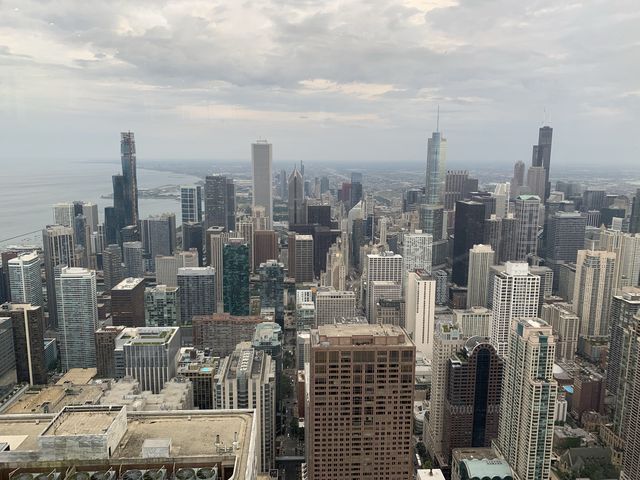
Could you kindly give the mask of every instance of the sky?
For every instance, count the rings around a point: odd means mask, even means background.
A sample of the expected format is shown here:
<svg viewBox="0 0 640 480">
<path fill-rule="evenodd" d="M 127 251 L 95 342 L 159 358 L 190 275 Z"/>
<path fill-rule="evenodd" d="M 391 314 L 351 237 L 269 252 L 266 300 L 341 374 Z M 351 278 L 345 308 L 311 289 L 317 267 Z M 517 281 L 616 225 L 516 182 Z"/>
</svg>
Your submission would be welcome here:
<svg viewBox="0 0 640 480">
<path fill-rule="evenodd" d="M 546 122 L 554 128 L 553 165 L 603 164 L 640 165 L 640 4 L 635 0 L 594 0 L 581 2 L 550 0 L 295 0 L 234 1 L 0 0 L 0 163 L 13 167 L 22 159 L 118 159 L 120 130 L 135 131 L 139 159 L 207 159 L 219 161 L 249 159 L 251 142 L 263 137 L 273 143 L 274 160 L 340 163 L 362 166 L 372 163 L 420 162 L 426 160 L 426 139 L 436 127 L 436 110 L 440 107 L 440 129 L 448 141 L 448 158 L 455 165 L 511 164 L 519 159 L 529 163 L 538 128 Z"/>
</svg>

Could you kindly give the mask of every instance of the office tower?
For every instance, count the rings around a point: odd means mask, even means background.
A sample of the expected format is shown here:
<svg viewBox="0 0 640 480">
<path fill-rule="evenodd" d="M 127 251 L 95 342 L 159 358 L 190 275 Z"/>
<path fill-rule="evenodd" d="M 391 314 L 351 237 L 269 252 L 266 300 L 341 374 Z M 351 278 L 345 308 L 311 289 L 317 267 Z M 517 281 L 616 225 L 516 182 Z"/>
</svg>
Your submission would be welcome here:
<svg viewBox="0 0 640 480">
<path fill-rule="evenodd" d="M 73 220 L 71 225 L 74 229 L 74 237 L 76 249 L 80 247 L 84 248 L 86 254 L 89 246 L 88 241 L 90 233 L 84 215 L 80 214 L 75 216 Z"/>
<path fill-rule="evenodd" d="M 550 472 L 554 425 L 554 417 L 558 386 L 553 376 L 553 368 L 555 356 L 555 339 L 550 326 L 539 318 L 521 318 L 511 322 L 509 334 L 509 350 L 502 387 L 499 432 L 497 443 L 499 450 L 521 480 L 540 480 L 550 478 Z"/>
<path fill-rule="evenodd" d="M 254 262 L 253 267 L 256 271 L 260 265 L 270 260 L 274 260 L 278 258 L 278 238 L 276 232 L 271 230 L 258 230 L 254 232 Z"/>
<path fill-rule="evenodd" d="M 613 292 L 616 257 L 615 253 L 610 252 L 587 250 L 580 250 L 577 255 L 576 274 L 572 304 L 574 309 L 581 321 L 580 335 L 585 336 L 609 335 L 609 309 Z"/>
<path fill-rule="evenodd" d="M 305 411 L 306 456 L 309 480 L 332 478 L 378 478 L 407 480 L 413 473 L 411 437 L 415 366 L 415 346 L 403 330 L 398 326 L 353 324 L 349 325 L 325 325 L 311 331 L 308 407 Z M 337 368 L 343 370 L 337 381 L 330 380 Z M 347 360 L 352 367 L 344 369 Z"/>
<path fill-rule="evenodd" d="M 424 430 L 424 442 L 432 458 L 434 458 L 437 464 L 447 465 L 448 459 L 445 454 L 445 431 L 444 418 L 445 396 L 447 381 L 448 362 L 452 355 L 462 349 L 466 340 L 458 325 L 445 321 L 436 325 L 434 339 L 432 364 L 432 381 L 430 405 L 430 414 L 428 420 L 428 424 Z"/>
<path fill-rule="evenodd" d="M 487 300 L 489 273 L 489 269 L 495 262 L 495 253 L 489 245 L 478 244 L 473 246 L 469 253 L 468 281 L 467 298 L 467 308 L 478 306 L 487 306 Z"/>
<path fill-rule="evenodd" d="M 524 186 L 525 163 L 522 161 L 517 161 L 514 165 L 514 173 L 513 178 L 511 183 L 517 196 L 518 187 Z"/>
<path fill-rule="evenodd" d="M 366 277 L 362 280 L 366 280 L 366 284 L 367 288 L 371 285 L 373 281 L 390 281 L 402 286 L 403 278 L 403 259 L 401 255 L 389 251 L 378 254 L 367 254 L 365 269 L 366 271 Z M 372 296 L 367 291 L 367 300 L 365 304 L 367 308 L 367 314 L 374 311 L 375 307 Z"/>
<path fill-rule="evenodd" d="M 227 233 L 235 230 L 235 185 L 232 179 L 226 177 L 221 175 L 211 175 L 206 177 L 204 190 L 205 204 L 204 216 L 205 228 L 216 227 L 223 227 Z"/>
<path fill-rule="evenodd" d="M 0 312 L 0 387 L 3 391 L 8 390 L 15 386 L 17 382 L 16 359 L 13 336 L 12 319 Z"/>
<path fill-rule="evenodd" d="M 426 181 L 425 200 L 427 204 L 442 204 L 444 199 L 443 196 L 445 183 L 446 161 L 447 141 L 442 137 L 440 132 L 436 130 L 428 140 L 427 149 L 427 160 Z"/>
<path fill-rule="evenodd" d="M 20 255 L 7 261 L 12 303 L 25 303 L 37 306 L 44 307 L 44 303 L 43 288 L 41 274 L 40 259 L 37 251 Z"/>
<path fill-rule="evenodd" d="M 424 194 L 423 189 L 414 188 L 407 190 L 403 193 L 403 212 L 411 212 L 416 211 L 419 205 L 424 203 Z"/>
<path fill-rule="evenodd" d="M 496 184 L 492 197 L 495 201 L 495 215 L 501 218 L 508 216 L 509 210 L 510 188 L 510 183 L 506 182 L 507 183 L 500 183 Z"/>
<path fill-rule="evenodd" d="M 435 318 L 436 280 L 423 270 L 417 270 L 408 273 L 405 291 L 406 330 L 411 336 L 415 344 L 418 351 L 422 352 L 425 358 L 431 359 L 433 355 L 433 340 L 435 328 Z"/>
<path fill-rule="evenodd" d="M 638 188 L 634 197 L 632 201 L 630 218 L 629 231 L 631 233 L 640 233 L 640 188 Z"/>
<path fill-rule="evenodd" d="M 111 289 L 111 304 L 112 324 L 130 327 L 141 327 L 145 326 L 145 282 L 143 278 L 137 278 L 127 277 Z"/>
<path fill-rule="evenodd" d="M 202 222 L 183 222 L 182 227 L 182 247 L 184 251 L 195 249 L 198 251 L 198 266 L 204 266 L 204 231 Z"/>
<path fill-rule="evenodd" d="M 574 360 L 577 349 L 580 325 L 580 319 L 574 312 L 571 304 L 564 302 L 545 304 L 542 307 L 542 318 L 551 326 L 556 339 L 556 360 L 562 362 L 570 362 Z"/>
<path fill-rule="evenodd" d="M 625 287 L 612 297 L 610 311 L 610 335 L 607 366 L 607 390 L 614 396 L 618 395 L 618 390 L 627 380 L 626 375 L 628 366 L 636 364 L 629 361 L 635 357 L 635 353 L 629 354 L 630 351 L 637 351 L 637 346 L 634 339 L 630 344 L 628 332 L 632 332 L 637 322 L 634 317 L 640 310 L 640 287 Z M 621 376 L 621 371 L 626 374 Z"/>
<path fill-rule="evenodd" d="M 82 214 L 86 219 L 87 226 L 89 227 L 91 233 L 97 231 L 98 225 L 99 224 L 98 207 L 95 203 L 87 202 L 83 202 L 82 207 Z"/>
<path fill-rule="evenodd" d="M 217 274 L 213 267 L 184 267 L 178 269 L 177 279 L 179 300 L 180 318 L 180 326 L 191 325 L 193 316 L 198 315 L 210 315 L 216 313 L 215 278 Z"/>
<path fill-rule="evenodd" d="M 44 260 L 48 311 L 49 317 L 48 324 L 53 327 L 57 326 L 57 307 L 55 273 L 57 267 L 68 266 L 75 266 L 73 232 L 73 228 L 57 225 L 52 225 L 43 229 L 43 240 Z"/>
<path fill-rule="evenodd" d="M 295 168 L 291 174 L 288 181 L 288 219 L 289 225 L 294 225 L 306 223 L 306 219 L 304 219 L 304 207 L 303 203 L 304 197 L 304 193 L 303 189 L 304 187 L 302 174 Z"/>
<path fill-rule="evenodd" d="M 278 324 L 274 322 L 262 322 L 257 325 L 251 343 L 252 347 L 257 351 L 263 351 L 270 356 L 275 363 L 276 377 L 276 385 L 280 384 L 283 379 L 282 375 L 283 363 L 283 328 Z M 278 402 L 283 397 L 278 391 Z"/>
<path fill-rule="evenodd" d="M 495 263 L 504 263 L 508 261 L 515 261 L 517 258 L 517 250 L 518 248 L 517 239 L 519 220 L 515 218 L 513 214 L 508 214 L 507 217 L 501 219 L 499 248 L 495 251 L 499 253 L 499 262 Z"/>
<path fill-rule="evenodd" d="M 118 244 L 112 244 L 107 246 L 103 252 L 103 273 L 105 289 L 110 290 L 124 278 L 124 271 L 122 265 L 122 259 L 121 250 Z"/>
<path fill-rule="evenodd" d="M 284 312 L 285 308 L 284 303 L 284 265 L 276 260 L 269 260 L 264 263 L 260 264 L 258 270 L 260 278 L 260 291 L 261 311 L 273 309 L 274 315 L 274 321 L 282 327 L 284 326 Z"/>
<path fill-rule="evenodd" d="M 310 204 L 309 200 L 305 202 L 306 204 L 306 219 L 308 224 L 318 224 L 326 227 L 331 228 L 331 205 L 315 204 Z"/>
<path fill-rule="evenodd" d="M 191 186 L 180 186 L 181 212 L 181 220 L 183 224 L 189 222 L 193 223 L 202 222 L 203 217 L 202 212 L 202 187 L 198 185 Z"/>
<path fill-rule="evenodd" d="M 554 272 L 554 291 L 558 289 L 559 273 L 559 265 L 565 263 L 575 263 L 578 250 L 584 248 L 584 244 L 586 224 L 586 217 L 578 212 L 568 212 L 558 211 L 549 218 L 547 225 L 545 257 L 547 264 Z"/>
<path fill-rule="evenodd" d="M 193 343 L 195 347 L 201 350 L 209 349 L 211 356 L 224 357 L 230 355 L 235 349 L 237 344 L 241 342 L 251 341 L 255 333 L 257 325 L 265 321 L 260 316 L 250 316 L 236 317 L 226 313 L 220 313 L 211 315 L 198 315 L 193 317 Z"/>
<path fill-rule="evenodd" d="M 516 229 L 516 233 L 515 242 L 517 246 L 516 257 L 517 261 L 525 261 L 529 255 L 537 256 L 537 238 L 539 221 L 540 197 L 533 195 L 521 195 L 516 198 L 514 216 L 518 221 Z"/>
<path fill-rule="evenodd" d="M 528 192 L 533 195 L 538 196 L 540 199 L 544 198 L 545 193 L 546 171 L 543 167 L 531 166 L 527 172 L 527 182 Z"/>
<path fill-rule="evenodd" d="M 453 449 L 466 448 L 488 448 L 498 435 L 499 415 L 501 399 L 501 387 L 504 363 L 487 337 L 470 337 L 462 348 L 448 359 L 446 388 L 444 396 L 443 435 L 443 456 L 447 461 L 447 465 L 451 465 L 451 454 Z"/>
<path fill-rule="evenodd" d="M 396 325 L 406 329 L 406 316 L 405 301 L 403 298 L 397 299 L 384 299 L 384 298 L 377 301 L 375 315 L 376 323 Z"/>
<path fill-rule="evenodd" d="M 26 304 L 12 303 L 6 303 L 0 306 L 0 317 L 10 317 L 13 336 L 13 348 L 15 355 L 16 376 L 18 382 L 23 382 L 32 385 L 46 385 L 48 380 L 44 351 L 44 332 L 43 328 L 44 322 L 43 307 Z"/>
<path fill-rule="evenodd" d="M 315 313 L 317 326 L 329 324 L 333 324 L 342 319 L 349 319 L 355 317 L 356 313 L 356 300 L 355 293 L 351 291 L 336 291 L 331 289 L 318 291 L 316 298 Z"/>
<path fill-rule="evenodd" d="M 145 252 L 150 258 L 151 271 L 155 271 L 155 260 L 157 256 L 166 256 L 173 255 L 176 248 L 176 227 L 175 214 L 166 213 L 158 216 L 151 216 L 146 219 L 142 220 L 141 226 L 143 247 Z"/>
<path fill-rule="evenodd" d="M 123 245 L 124 274 L 128 277 L 139 278 L 144 276 L 143 247 L 142 243 L 138 241 L 133 242 L 124 242 Z"/>
<path fill-rule="evenodd" d="M 616 253 L 615 286 L 615 290 L 628 286 L 636 286 L 640 285 L 640 235 L 634 234 L 626 234 L 619 231 L 607 230 L 601 230 L 598 242 L 598 250 Z"/>
<path fill-rule="evenodd" d="M 252 206 L 262 206 L 265 210 L 265 214 L 268 219 L 267 229 L 271 229 L 273 218 L 272 183 L 272 145 L 265 140 L 259 140 L 252 144 L 252 185 L 253 195 Z"/>
<path fill-rule="evenodd" d="M 124 326 L 104 326 L 95 331 L 96 357 L 97 378 L 116 378 L 116 373 L 114 353 L 116 346 L 116 338 L 122 333 L 125 328 Z"/>
<path fill-rule="evenodd" d="M 485 206 L 481 203 L 473 201 L 457 201 L 456 207 L 452 267 L 452 281 L 457 285 L 462 287 L 467 286 L 467 280 L 469 268 L 469 251 L 475 244 L 482 244 L 484 237 L 484 218 Z"/>
<path fill-rule="evenodd" d="M 73 227 L 73 220 L 75 217 L 75 211 L 73 203 L 66 202 L 62 203 L 58 203 L 53 205 L 53 221 L 54 225 L 59 225 L 67 227 Z"/>
<path fill-rule="evenodd" d="M 58 339 L 60 350 L 61 365 L 64 372 L 72 368 L 91 368 L 96 367 L 95 332 L 98 327 L 96 280 L 95 272 L 83 268 L 63 267 L 56 277 L 56 290 L 58 310 Z"/>
<path fill-rule="evenodd" d="M 317 326 L 316 321 L 316 312 L 315 303 L 312 301 L 303 301 L 297 300 L 296 305 L 295 317 L 296 323 L 296 331 L 306 331 Z"/>
<path fill-rule="evenodd" d="M 162 284 L 171 287 L 177 286 L 177 276 L 179 268 L 188 267 L 198 267 L 198 252 L 194 249 L 190 251 L 179 252 L 171 256 L 160 256 L 156 257 L 156 276 L 157 284 Z"/>
<path fill-rule="evenodd" d="M 144 298 L 145 310 L 145 326 L 178 326 L 180 318 L 180 307 L 178 291 L 178 287 L 169 287 L 165 285 L 156 285 L 158 286 L 145 288 Z"/>
<path fill-rule="evenodd" d="M 399 283 L 391 281 L 373 281 L 367 285 L 367 293 L 368 303 L 372 305 L 372 308 L 366 312 L 368 322 L 372 324 L 379 323 L 375 316 L 378 304 L 381 299 L 396 300 L 400 300 L 402 297 L 402 285 Z"/>
<path fill-rule="evenodd" d="M 236 222 L 236 231 L 234 237 L 243 239 L 246 244 L 247 244 L 249 256 L 249 270 L 253 272 L 254 252 L 254 223 L 252 219 L 246 217 Z"/>
<path fill-rule="evenodd" d="M 430 274 L 432 266 L 432 249 L 433 239 L 432 235 L 422 232 L 419 230 L 414 233 L 405 233 L 403 240 L 403 247 L 402 251 L 405 275 L 406 274 L 417 269 L 424 270 Z"/>
<path fill-rule="evenodd" d="M 630 413 L 625 438 L 624 436 L 625 445 L 622 464 L 621 480 L 633 480 L 640 477 L 640 380 L 640 369 L 635 368 L 635 371 L 630 372 L 633 377 L 632 383 L 627 403 L 627 409 Z"/>
<path fill-rule="evenodd" d="M 259 435 L 259 439 L 257 447 L 257 466 L 260 472 L 268 472 L 275 464 L 276 371 L 275 362 L 266 352 L 251 348 L 251 344 L 241 343 L 231 355 L 221 361 L 216 377 L 215 396 L 215 409 L 255 409 Z"/>
<path fill-rule="evenodd" d="M 137 171 L 136 164 L 136 152 L 134 132 L 121 132 L 121 152 L 122 174 L 124 185 L 124 201 L 125 225 L 133 225 L 137 224 L 139 220 L 138 205 Z"/>
<path fill-rule="evenodd" d="M 492 311 L 488 308 L 475 306 L 467 309 L 453 309 L 453 321 L 461 330 L 466 337 L 472 337 L 476 336 L 485 337 L 489 337 L 489 327 L 492 315 Z"/>
<path fill-rule="evenodd" d="M 530 272 L 529 266 L 525 263 L 517 263 L 507 262 L 502 271 L 497 271 L 493 279 L 492 302 L 492 319 L 490 325 L 490 336 L 499 354 L 505 358 L 508 352 L 509 331 L 513 319 L 524 317 L 534 317 L 538 316 L 540 283 L 540 277 Z"/>
<path fill-rule="evenodd" d="M 223 252 L 223 292 L 224 310 L 232 315 L 242 316 L 249 315 L 249 302 L 250 298 L 249 281 L 250 266 L 248 245 L 243 239 L 231 238 L 228 243 L 224 245 Z"/>
<path fill-rule="evenodd" d="M 545 186 L 544 196 L 539 198 L 546 200 L 549 196 L 550 192 L 550 184 L 549 179 L 552 138 L 553 129 L 548 126 L 542 126 L 539 130 L 538 144 L 533 147 L 533 152 L 532 165 L 536 167 L 541 167 L 545 169 L 545 178 L 544 182 Z"/>
<path fill-rule="evenodd" d="M 469 176 L 468 171 L 464 170 L 460 170 L 456 171 L 447 171 L 445 178 L 444 201 L 444 208 L 447 210 L 453 210 L 457 201 L 464 200 L 469 192 L 466 189 Z"/>
<path fill-rule="evenodd" d="M 181 332 L 179 327 L 142 327 L 138 328 L 125 328 L 116 339 L 116 344 L 121 344 L 126 375 L 134 378 L 140 383 L 140 389 L 144 391 L 148 390 L 156 394 L 162 390 L 166 382 L 175 377 L 177 369 L 177 365 L 181 344 Z"/>
<path fill-rule="evenodd" d="M 223 250 L 224 244 L 229 240 L 229 233 L 224 231 L 223 227 L 211 227 L 206 232 L 206 245 L 207 264 L 215 269 L 216 275 L 216 304 L 219 308 L 222 313 L 223 305 Z"/>
<path fill-rule="evenodd" d="M 314 254 L 313 236 L 309 235 L 290 234 L 288 248 L 288 275 L 295 279 L 296 283 L 313 282 L 314 278 L 313 262 Z"/>
</svg>

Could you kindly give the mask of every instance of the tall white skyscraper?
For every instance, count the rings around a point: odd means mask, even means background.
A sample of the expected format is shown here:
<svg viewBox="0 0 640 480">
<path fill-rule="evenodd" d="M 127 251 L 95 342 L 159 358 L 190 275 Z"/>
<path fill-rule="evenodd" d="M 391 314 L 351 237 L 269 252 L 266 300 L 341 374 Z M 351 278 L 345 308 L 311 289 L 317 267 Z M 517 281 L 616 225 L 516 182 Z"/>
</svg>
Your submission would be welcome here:
<svg viewBox="0 0 640 480">
<path fill-rule="evenodd" d="M 432 255 L 433 235 L 425 233 L 418 229 L 415 233 L 408 233 L 404 235 L 402 252 L 404 265 L 404 270 L 406 274 L 417 269 L 424 270 L 430 274 L 432 267 Z"/>
<path fill-rule="evenodd" d="M 74 213 L 74 203 L 64 202 L 62 203 L 58 203 L 53 205 L 53 220 L 55 225 L 60 225 L 68 227 L 73 227 L 74 223 L 75 214 Z"/>
<path fill-rule="evenodd" d="M 514 216 L 518 221 L 516 229 L 516 257 L 518 261 L 525 261 L 528 255 L 537 255 L 537 245 L 538 241 L 537 237 L 539 224 L 540 198 L 535 195 L 521 195 L 516 198 Z"/>
<path fill-rule="evenodd" d="M 46 284 L 48 309 L 49 315 L 49 323 L 55 327 L 57 320 L 56 290 L 55 273 L 57 267 L 68 266 L 75 266 L 73 228 L 59 225 L 52 225 L 43 229 L 43 244 Z"/>
<path fill-rule="evenodd" d="M 493 195 L 492 195 L 495 200 L 496 208 L 496 212 L 495 214 L 497 218 L 504 218 L 508 216 L 509 210 L 510 188 L 510 183 L 508 182 L 496 184 Z"/>
<path fill-rule="evenodd" d="M 44 307 L 44 299 L 41 272 L 40 259 L 38 253 L 34 251 L 30 253 L 26 253 L 19 256 L 8 261 L 8 267 L 9 279 L 11 290 L 11 299 L 13 303 L 28 304 L 36 306 Z"/>
<path fill-rule="evenodd" d="M 442 204 L 443 200 L 446 172 L 446 161 L 447 141 L 442 136 L 440 132 L 436 130 L 428 140 L 427 149 L 427 161 L 426 180 L 425 203 L 430 204 Z"/>
<path fill-rule="evenodd" d="M 201 222 L 203 218 L 203 210 L 202 187 L 198 185 L 191 186 L 180 186 L 181 214 L 182 223 L 191 222 Z"/>
<path fill-rule="evenodd" d="M 469 251 L 468 285 L 467 296 L 467 308 L 478 306 L 486 307 L 489 275 L 489 269 L 494 263 L 494 252 L 490 245 L 477 244 L 472 247 Z"/>
<path fill-rule="evenodd" d="M 521 318 L 511 323 L 509 335 L 509 349 L 503 381 L 500 410 L 499 433 L 496 446 L 521 480 L 545 480 L 550 478 L 550 472 L 554 425 L 555 406 L 558 386 L 553 376 L 553 367 L 555 356 L 555 340 L 550 325 L 538 318 Z"/>
<path fill-rule="evenodd" d="M 366 277 L 367 289 L 371 285 L 373 281 L 391 281 L 402 286 L 403 274 L 403 257 L 390 251 L 378 254 L 368 254 L 366 261 Z M 367 292 L 367 315 L 375 310 L 374 297 Z"/>
<path fill-rule="evenodd" d="M 98 207 L 95 203 L 87 202 L 82 204 L 82 213 L 86 219 L 86 223 L 90 230 L 90 233 L 96 232 L 98 229 L 99 218 L 98 213 Z"/>
<path fill-rule="evenodd" d="M 504 271 L 497 273 L 494 278 L 492 313 L 492 317 L 489 330 L 491 339 L 499 355 L 506 356 L 508 349 L 509 331 L 513 319 L 523 317 L 536 317 L 538 313 L 540 282 L 540 277 L 531 273 L 527 263 L 518 263 L 506 262 Z"/>
<path fill-rule="evenodd" d="M 572 304 L 576 313 L 580 318 L 580 334 L 584 336 L 600 336 L 609 334 L 609 313 L 612 295 L 614 291 L 616 254 L 612 252 L 587 250 L 578 251 Z"/>
<path fill-rule="evenodd" d="M 423 270 L 419 270 L 408 273 L 405 291 L 406 328 L 414 341 L 417 350 L 422 352 L 427 359 L 431 359 L 433 355 L 433 347 L 435 331 L 435 312 L 436 280 Z"/>
<path fill-rule="evenodd" d="M 631 234 L 623 233 L 619 231 L 601 229 L 598 242 L 599 246 L 598 250 L 616 253 L 615 278 L 615 291 L 630 286 L 640 286 L 640 234 Z"/>
<path fill-rule="evenodd" d="M 272 145 L 265 140 L 259 140 L 252 144 L 253 198 L 252 207 L 260 206 L 264 208 L 267 219 L 267 229 L 271 229 L 273 218 L 272 185 Z"/>
<path fill-rule="evenodd" d="M 56 277 L 56 289 L 58 312 L 58 339 L 60 347 L 61 364 L 64 371 L 74 368 L 92 368 L 96 366 L 95 332 L 98 328 L 96 277 L 95 271 L 89 270 L 83 268 L 63 267 Z"/>
</svg>

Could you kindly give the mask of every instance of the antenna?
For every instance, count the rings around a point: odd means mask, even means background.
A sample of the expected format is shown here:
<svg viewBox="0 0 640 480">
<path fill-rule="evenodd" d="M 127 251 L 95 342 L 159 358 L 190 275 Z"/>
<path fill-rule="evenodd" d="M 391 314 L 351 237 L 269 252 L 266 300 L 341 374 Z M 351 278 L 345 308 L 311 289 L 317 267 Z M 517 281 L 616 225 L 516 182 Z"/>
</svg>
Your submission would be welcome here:
<svg viewBox="0 0 640 480">
<path fill-rule="evenodd" d="M 439 132 L 439 116 L 440 108 L 438 103 L 437 110 L 437 123 L 436 132 Z"/>
</svg>

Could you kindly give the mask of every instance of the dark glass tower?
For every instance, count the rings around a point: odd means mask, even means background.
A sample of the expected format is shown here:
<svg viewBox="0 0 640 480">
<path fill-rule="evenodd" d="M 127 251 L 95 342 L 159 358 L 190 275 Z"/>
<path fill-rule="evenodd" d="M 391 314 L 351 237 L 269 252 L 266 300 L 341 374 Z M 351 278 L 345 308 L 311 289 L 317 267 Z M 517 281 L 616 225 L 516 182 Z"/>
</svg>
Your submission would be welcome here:
<svg viewBox="0 0 640 480">
<path fill-rule="evenodd" d="M 637 190 L 632 202 L 632 207 L 629 232 L 632 233 L 640 233 L 640 188 Z"/>
<path fill-rule="evenodd" d="M 550 191 L 549 173 L 550 169 L 550 163 L 553 129 L 548 126 L 544 126 L 539 129 L 539 135 L 538 144 L 533 146 L 533 151 L 532 166 L 545 167 L 545 196 L 544 201 L 549 197 Z"/>
<path fill-rule="evenodd" d="M 484 225 L 485 205 L 475 201 L 457 201 L 456 205 L 453 252 L 452 267 L 452 281 L 459 286 L 466 286 L 468 279 L 469 250 L 476 244 L 481 244 L 484 240 Z"/>
<path fill-rule="evenodd" d="M 283 299 L 284 279 L 284 265 L 276 260 L 269 260 L 259 266 L 260 281 L 260 287 L 261 308 L 273 308 L 275 312 L 275 321 L 284 329 L 284 303 Z"/>
<path fill-rule="evenodd" d="M 121 132 L 121 152 L 122 174 L 124 185 L 123 184 L 124 225 L 136 225 L 139 220 L 136 158 L 136 152 L 134 132 Z"/>
<path fill-rule="evenodd" d="M 221 175 L 211 175 L 206 177 L 204 190 L 205 200 L 205 209 L 204 213 L 205 223 L 205 230 L 213 226 L 222 227 L 228 232 L 235 230 L 235 185 L 231 179 Z"/>
<path fill-rule="evenodd" d="M 250 301 L 249 278 L 250 267 L 249 260 L 249 250 L 248 246 L 243 239 L 230 239 L 223 249 L 223 291 L 224 311 L 236 316 L 244 316 L 249 315 L 250 311 L 249 306 Z"/>
</svg>

